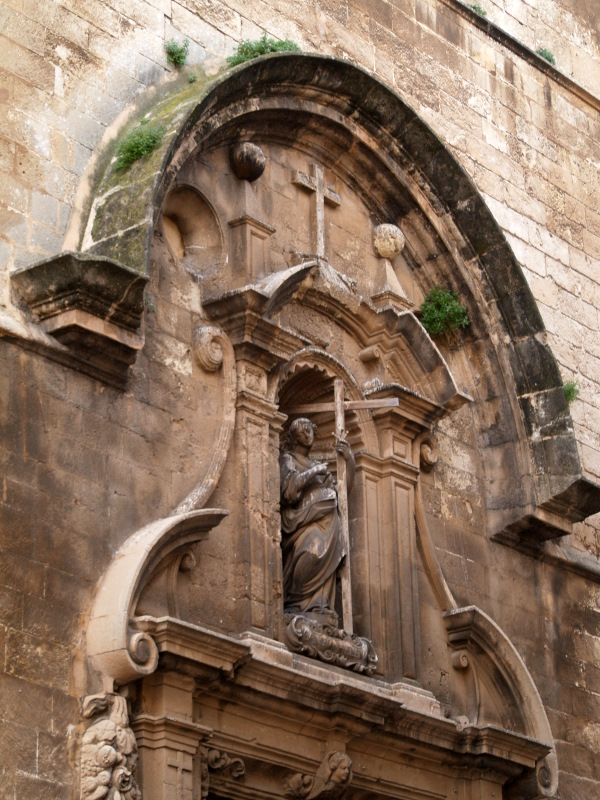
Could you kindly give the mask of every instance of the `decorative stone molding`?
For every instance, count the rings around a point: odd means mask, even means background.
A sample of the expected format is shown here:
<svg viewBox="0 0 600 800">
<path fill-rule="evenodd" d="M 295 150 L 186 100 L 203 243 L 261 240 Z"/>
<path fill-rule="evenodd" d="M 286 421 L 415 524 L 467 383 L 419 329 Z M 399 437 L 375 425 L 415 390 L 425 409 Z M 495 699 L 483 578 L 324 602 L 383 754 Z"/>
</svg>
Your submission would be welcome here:
<svg viewBox="0 0 600 800">
<path fill-rule="evenodd" d="M 301 773 L 296 773 L 289 778 L 284 789 L 284 796 L 295 800 L 334 800 L 349 786 L 352 780 L 352 761 L 346 753 L 333 751 L 326 754 L 318 768 L 314 777 Z"/>
<path fill-rule="evenodd" d="M 327 625 L 303 615 L 285 615 L 285 630 L 286 642 L 292 651 L 369 676 L 373 674 L 377 666 L 378 659 L 372 644 L 369 639 L 353 634 L 349 634 L 333 625 Z"/>
<path fill-rule="evenodd" d="M 230 447 L 235 426 L 237 387 L 237 374 L 235 354 L 229 337 L 217 326 L 209 325 L 196 329 L 193 336 L 195 355 L 202 368 L 213 373 L 221 368 L 223 375 L 223 401 L 218 435 L 208 467 L 199 481 L 172 513 L 177 514 L 190 512 L 204 505 L 214 490 L 221 475 Z"/>
<path fill-rule="evenodd" d="M 108 693 L 88 696 L 83 700 L 82 713 L 84 718 L 89 719 L 101 714 L 103 716 L 88 727 L 82 738 L 80 758 L 80 800 L 141 800 L 141 793 L 136 783 L 135 776 L 137 757 L 137 747 L 135 735 L 129 726 L 126 699 L 120 695 Z"/>
<path fill-rule="evenodd" d="M 96 370 L 96 374 L 114 381 L 122 381 L 144 343 L 144 338 L 140 331 L 144 307 L 143 296 L 148 277 L 109 258 L 66 251 L 12 274 L 11 281 L 31 310 L 39 319 L 44 330 L 63 344 L 79 359 Z"/>
<path fill-rule="evenodd" d="M 215 749 L 211 749 L 204 747 L 200 747 L 200 784 L 201 788 L 200 795 L 203 800 L 208 796 L 210 784 L 210 772 L 221 772 L 236 780 L 242 778 L 245 774 L 246 769 L 243 759 L 236 757 L 232 758 L 225 752 Z"/>
<path fill-rule="evenodd" d="M 461 670 L 469 668 L 473 649 L 482 651 L 491 661 L 495 669 L 503 676 L 524 720 L 527 735 L 538 740 L 548 743 L 550 752 L 537 760 L 535 768 L 526 773 L 517 781 L 513 783 L 507 798 L 554 798 L 558 787 L 558 766 L 552 731 L 540 695 L 526 666 L 514 646 L 503 631 L 485 613 L 475 606 L 453 608 L 444 615 L 450 645 L 455 651 L 452 661 L 454 667 Z"/>
<path fill-rule="evenodd" d="M 158 648 L 152 636 L 146 630 L 137 630 L 135 626 L 135 606 L 145 583 L 159 564 L 174 551 L 206 537 L 211 529 L 218 525 L 228 512 L 221 509 L 203 509 L 174 515 L 149 524 L 128 538 L 114 557 L 98 589 L 88 624 L 86 641 L 88 658 L 101 675 L 108 690 L 112 690 L 114 683 L 121 685 L 141 676 L 151 674 L 156 668 L 158 661 Z"/>
<path fill-rule="evenodd" d="M 420 453 L 420 468 L 426 472 L 430 472 L 435 466 L 439 459 L 439 450 L 437 440 L 432 434 L 427 434 L 421 438 L 419 447 Z"/>
<path fill-rule="evenodd" d="M 222 342 L 225 334 L 217 328 L 213 326 L 205 326 L 195 330 L 193 335 L 194 349 L 194 353 L 198 362 L 202 368 L 209 372 L 213 372 L 219 370 L 223 363 L 223 349 Z"/>
</svg>

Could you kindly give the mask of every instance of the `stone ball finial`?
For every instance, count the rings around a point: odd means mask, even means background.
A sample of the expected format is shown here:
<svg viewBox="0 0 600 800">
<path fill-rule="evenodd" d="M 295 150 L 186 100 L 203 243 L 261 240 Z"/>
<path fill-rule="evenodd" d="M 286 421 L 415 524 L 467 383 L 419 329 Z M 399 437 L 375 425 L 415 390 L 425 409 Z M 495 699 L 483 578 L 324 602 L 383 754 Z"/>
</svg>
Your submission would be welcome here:
<svg viewBox="0 0 600 800">
<path fill-rule="evenodd" d="M 259 178 L 263 174 L 266 163 L 266 157 L 260 147 L 250 142 L 243 142 L 231 146 L 229 154 L 231 167 L 236 177 L 240 180 L 245 180 L 252 182 Z"/>
<path fill-rule="evenodd" d="M 373 245 L 378 255 L 382 258 L 392 259 L 400 253 L 405 245 L 405 238 L 400 228 L 392 224 L 380 224 L 375 228 L 373 238 Z"/>
</svg>

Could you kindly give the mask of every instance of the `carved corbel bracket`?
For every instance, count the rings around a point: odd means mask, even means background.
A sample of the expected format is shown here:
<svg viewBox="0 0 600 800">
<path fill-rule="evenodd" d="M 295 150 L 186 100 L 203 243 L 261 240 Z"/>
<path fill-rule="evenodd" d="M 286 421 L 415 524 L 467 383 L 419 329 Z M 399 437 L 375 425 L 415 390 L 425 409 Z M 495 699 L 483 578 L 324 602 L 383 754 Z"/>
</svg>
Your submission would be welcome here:
<svg viewBox="0 0 600 800">
<path fill-rule="evenodd" d="M 66 251 L 12 274 L 11 279 L 13 285 L 39 320 L 43 329 L 68 348 L 81 362 L 94 369 L 95 374 L 117 383 L 122 382 L 144 343 L 141 327 L 144 307 L 143 296 L 148 277 L 109 258 Z"/>
<path fill-rule="evenodd" d="M 210 780 L 210 772 L 219 772 L 236 780 L 241 778 L 245 775 L 246 769 L 244 761 L 238 757 L 230 757 L 226 752 L 204 747 L 200 747 L 201 796 L 202 800 L 208 796 Z"/>
<path fill-rule="evenodd" d="M 326 753 L 314 776 L 297 772 L 286 781 L 284 792 L 285 797 L 295 800 L 335 800 L 349 786 L 352 780 L 352 761 L 347 754 L 337 751 Z"/>
<path fill-rule="evenodd" d="M 176 550 L 206 537 L 211 529 L 217 526 L 229 512 L 222 509 L 202 509 L 179 514 L 152 522 L 129 537 L 118 551 L 98 587 L 87 630 L 86 645 L 88 658 L 101 675 L 107 689 L 111 692 L 114 684 L 123 685 L 134 679 L 151 674 L 156 668 L 158 661 L 158 647 L 149 632 L 135 629 L 135 608 L 142 590 L 159 563 Z"/>
</svg>

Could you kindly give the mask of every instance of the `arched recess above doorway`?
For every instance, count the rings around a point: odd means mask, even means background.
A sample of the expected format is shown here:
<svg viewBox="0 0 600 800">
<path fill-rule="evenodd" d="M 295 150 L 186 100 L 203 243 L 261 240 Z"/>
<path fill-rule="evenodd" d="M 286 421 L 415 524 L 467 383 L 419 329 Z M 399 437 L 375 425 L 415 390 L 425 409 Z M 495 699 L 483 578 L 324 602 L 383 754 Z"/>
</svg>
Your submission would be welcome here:
<svg viewBox="0 0 600 800">
<path fill-rule="evenodd" d="M 459 292 L 470 313 L 471 327 L 463 343 L 466 364 L 477 355 L 483 366 L 477 376 L 477 385 L 465 387 L 475 399 L 479 441 L 486 474 L 487 532 L 515 544 L 537 542 L 569 532 L 573 523 L 599 510 L 598 488 L 582 477 L 576 442 L 557 364 L 546 342 L 542 320 L 521 269 L 501 231 L 469 177 L 445 145 L 395 92 L 364 70 L 345 61 L 316 55 L 288 53 L 265 57 L 190 85 L 184 77 L 147 92 L 132 109 L 131 120 L 143 113 L 166 130 L 161 147 L 123 173 L 115 166 L 115 139 L 101 147 L 92 179 L 82 184 L 62 255 L 13 275 L 14 284 L 51 333 L 68 345 L 81 361 L 91 352 L 90 337 L 99 351 L 108 341 L 117 355 L 121 381 L 142 342 L 137 332 L 143 312 L 141 292 L 150 270 L 150 246 L 156 224 L 184 249 L 182 229 L 189 243 L 193 240 L 183 217 L 204 200 L 185 187 L 183 177 L 197 171 L 202 158 L 234 141 L 251 140 L 296 147 L 321 163 L 369 209 L 373 223 L 399 223 L 406 238 L 405 258 L 396 272 L 416 302 L 438 282 Z M 222 263 L 218 225 L 219 207 L 205 216 L 213 237 L 203 257 Z M 85 348 L 78 348 L 77 330 L 84 330 Z M 67 312 L 83 311 L 74 327 Z M 195 203 L 178 202 L 190 191 Z M 107 278 L 107 271 L 118 272 L 121 279 Z M 282 252 L 289 262 L 299 254 Z M 370 295 L 378 288 L 374 276 Z M 268 223 L 263 237 L 272 235 Z"/>
</svg>

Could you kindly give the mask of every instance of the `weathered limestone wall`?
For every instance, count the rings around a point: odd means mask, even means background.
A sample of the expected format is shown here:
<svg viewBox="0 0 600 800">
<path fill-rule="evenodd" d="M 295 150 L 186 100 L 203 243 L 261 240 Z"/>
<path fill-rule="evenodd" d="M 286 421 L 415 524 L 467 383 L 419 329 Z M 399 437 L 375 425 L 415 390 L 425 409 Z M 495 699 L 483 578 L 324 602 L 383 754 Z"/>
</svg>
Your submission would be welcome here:
<svg viewBox="0 0 600 800">
<path fill-rule="evenodd" d="M 478 4 L 487 11 L 487 19 L 509 33 L 532 50 L 547 49 L 554 55 L 559 69 L 593 92 L 597 92 L 599 71 L 600 43 L 599 28 L 600 16 L 596 4 L 579 0 L 490 0 Z"/>
<path fill-rule="evenodd" d="M 520 260 L 547 325 L 551 345 L 566 379 L 577 377 L 582 395 L 571 407 L 584 468 L 591 478 L 600 479 L 600 349 L 597 336 L 600 306 L 599 102 L 498 38 L 450 0 L 374 0 L 351 2 L 206 2 L 159 0 L 67 0 L 63 3 L 7 0 L 1 5 L 0 136 L 0 304 L 9 315 L 16 314 L 7 274 L 61 249 L 79 183 L 104 132 L 139 91 L 168 75 L 163 43 L 172 36 L 191 39 L 189 62 L 215 71 L 241 38 L 258 38 L 262 33 L 295 40 L 303 49 L 347 57 L 372 70 L 411 104 L 453 151 L 484 196 Z M 151 394 L 121 400 L 119 393 L 10 344 L 2 346 L 0 405 L 3 431 L 0 550 L 0 798 L 66 798 L 73 773 L 69 758 L 69 730 L 78 718 L 79 668 L 72 662 L 91 591 L 115 546 L 110 532 L 129 531 L 181 498 L 181 477 L 195 456 L 194 444 L 173 433 L 173 422 L 190 412 L 189 398 L 181 400 L 181 413 L 163 402 L 179 389 L 166 370 L 152 377 L 156 388 L 163 379 L 162 400 Z M 452 467 L 432 478 L 428 499 L 439 519 L 446 518 L 443 566 L 458 596 L 501 618 L 539 683 L 557 741 L 565 797 L 595 798 L 599 792 L 600 654 L 598 588 L 586 580 L 498 546 L 493 562 L 480 535 L 480 508 L 468 505 L 471 443 L 467 424 L 457 416 L 441 445 Z M 584 2 L 505 2 L 480 2 L 488 11 L 488 19 L 532 49 L 546 45 L 556 55 L 558 68 L 591 92 L 599 85 L 597 12 Z M 570 545 L 600 555 L 600 525 L 582 525 Z M 167 333 L 182 323 L 178 308 L 155 323 Z"/>
<path fill-rule="evenodd" d="M 596 260 L 600 253 L 597 175 L 598 151 L 598 101 L 545 73 L 544 60 L 532 65 L 477 25 L 477 15 L 460 16 L 455 0 L 320 4 L 208 3 L 134 0 L 125 4 L 86 0 L 58 3 L 17 0 L 1 6 L 3 64 L 0 93 L 4 111 L 0 118 L 0 213 L 1 217 L 0 262 L 3 267 L 0 302 L 11 307 L 7 273 L 60 250 L 78 184 L 104 131 L 136 94 L 169 73 L 163 46 L 165 39 L 189 37 L 191 43 L 189 63 L 216 70 L 241 38 L 256 38 L 265 30 L 274 37 L 291 37 L 304 49 L 349 57 L 371 70 L 401 94 L 453 150 L 484 195 L 522 263 L 541 310 L 566 379 L 577 377 L 583 393 L 572 409 L 585 470 L 600 476 L 600 405 L 596 388 L 600 377 L 600 355 L 591 332 L 597 331 L 600 290 Z M 546 44 L 558 56 L 558 67 L 592 91 L 598 84 L 598 45 L 593 16 L 585 4 L 567 11 L 560 2 L 506 2 L 489 7 L 488 19 L 532 48 Z M 584 535 L 594 547 L 594 534 L 589 528 Z"/>
</svg>

